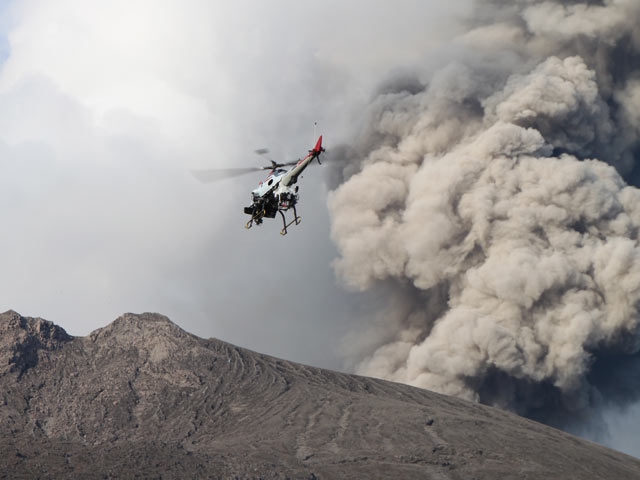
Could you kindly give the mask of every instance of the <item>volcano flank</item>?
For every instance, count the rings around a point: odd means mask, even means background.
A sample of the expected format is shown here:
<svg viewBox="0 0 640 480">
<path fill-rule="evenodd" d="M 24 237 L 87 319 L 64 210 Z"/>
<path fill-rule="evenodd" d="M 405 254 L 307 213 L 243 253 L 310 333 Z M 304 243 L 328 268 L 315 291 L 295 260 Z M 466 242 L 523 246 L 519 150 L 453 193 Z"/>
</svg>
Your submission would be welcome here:
<svg viewBox="0 0 640 480">
<path fill-rule="evenodd" d="M 203 478 L 388 478 L 487 479 L 504 478 L 623 479 L 640 478 L 640 461 L 542 425 L 490 407 L 396 383 L 309 367 L 249 351 L 215 339 L 202 339 L 185 332 L 162 315 L 154 314 L 127 314 L 85 337 L 72 337 L 53 323 L 37 318 L 25 318 L 11 311 L 0 315 L 0 379 L 3 395 L 0 410 L 0 470 L 2 478 Z"/>
</svg>

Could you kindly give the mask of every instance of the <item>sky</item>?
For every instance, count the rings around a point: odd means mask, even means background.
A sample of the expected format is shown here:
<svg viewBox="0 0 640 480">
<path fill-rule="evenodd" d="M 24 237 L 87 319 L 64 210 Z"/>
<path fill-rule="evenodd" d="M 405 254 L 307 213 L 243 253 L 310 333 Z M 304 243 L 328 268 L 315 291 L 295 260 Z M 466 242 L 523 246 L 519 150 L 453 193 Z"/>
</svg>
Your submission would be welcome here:
<svg viewBox="0 0 640 480">
<path fill-rule="evenodd" d="M 252 153 L 258 148 L 269 148 L 271 158 L 288 161 L 305 155 L 315 142 L 314 122 L 331 158 L 331 147 L 349 142 L 376 87 L 395 74 L 420 63 L 462 31 L 458 20 L 470 11 L 470 1 L 412 0 L 388 1 L 200 1 L 143 0 L 102 2 L 73 0 L 0 0 L 0 212 L 4 233 L 0 238 L 0 309 L 52 320 L 73 335 L 85 335 L 106 325 L 125 312 L 160 312 L 187 331 L 206 338 L 213 337 L 267 354 L 320 367 L 350 370 L 344 359 L 356 332 L 384 302 L 375 292 L 353 293 L 336 277 L 332 265 L 338 254 L 331 240 L 327 200 L 331 186 L 327 165 L 309 167 L 300 181 L 299 225 L 282 238 L 278 219 L 246 231 L 243 207 L 248 205 L 250 192 L 262 178 L 260 173 L 213 184 L 201 184 L 190 174 L 191 169 L 260 166 L 264 160 Z M 640 457 L 640 446 L 628 442 L 640 416 L 637 408 L 610 413 L 610 445 Z"/>
<path fill-rule="evenodd" d="M 329 238 L 326 171 L 316 165 L 300 180 L 302 224 L 286 237 L 279 236 L 280 225 L 274 221 L 247 232 L 243 210 L 262 173 L 205 186 L 190 175 L 192 169 L 262 165 L 264 161 L 253 153 L 256 148 L 269 148 L 271 158 L 288 161 L 303 156 L 314 143 L 314 122 L 328 149 L 349 136 L 358 111 L 368 100 L 372 90 L 387 73 L 417 61 L 431 48 L 454 33 L 451 15 L 460 15 L 464 3 L 445 7 L 443 2 L 405 1 L 390 6 L 385 2 L 239 2 L 179 1 L 89 2 L 69 0 L 0 2 L 0 205 L 4 227 L 0 308 L 52 320 L 74 335 L 85 335 L 127 312 L 162 312 L 186 330 L 203 337 L 214 337 L 273 355 L 325 367 L 342 368 L 341 341 L 363 300 L 343 289 L 330 267 L 336 252 Z"/>
</svg>

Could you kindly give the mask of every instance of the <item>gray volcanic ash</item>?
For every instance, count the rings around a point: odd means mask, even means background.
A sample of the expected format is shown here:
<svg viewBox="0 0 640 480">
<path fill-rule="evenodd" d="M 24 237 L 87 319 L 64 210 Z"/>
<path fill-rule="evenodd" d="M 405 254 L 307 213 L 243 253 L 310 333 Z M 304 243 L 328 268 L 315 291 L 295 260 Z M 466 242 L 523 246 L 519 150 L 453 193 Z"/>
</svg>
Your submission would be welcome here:
<svg viewBox="0 0 640 480">
<path fill-rule="evenodd" d="M 640 3 L 627 0 L 589 1 L 496 1 L 477 1 L 476 15 L 467 32 L 428 66 L 387 81 L 372 102 L 359 135 L 341 155 L 348 160 L 333 172 L 336 189 L 330 199 L 333 238 L 340 252 L 335 268 L 346 284 L 357 290 L 383 292 L 390 306 L 370 328 L 354 333 L 351 344 L 363 346 L 350 354 L 358 372 L 511 409 L 521 414 L 569 429 L 602 427 L 596 412 L 609 401 L 625 406 L 639 399 L 640 301 L 640 190 L 625 183 L 637 181 L 640 116 Z"/>
<path fill-rule="evenodd" d="M 248 351 L 214 339 L 204 340 L 188 334 L 158 314 L 126 315 L 86 337 L 69 337 L 62 329 L 41 319 L 25 318 L 12 311 L 0 315 L 0 384 L 3 394 L 0 409 L 0 470 L 6 478 L 248 478 L 346 479 L 387 478 L 493 479 L 497 478 L 630 479 L 640 477 L 640 461 L 542 425 L 496 409 L 404 385 L 308 367 Z"/>
</svg>

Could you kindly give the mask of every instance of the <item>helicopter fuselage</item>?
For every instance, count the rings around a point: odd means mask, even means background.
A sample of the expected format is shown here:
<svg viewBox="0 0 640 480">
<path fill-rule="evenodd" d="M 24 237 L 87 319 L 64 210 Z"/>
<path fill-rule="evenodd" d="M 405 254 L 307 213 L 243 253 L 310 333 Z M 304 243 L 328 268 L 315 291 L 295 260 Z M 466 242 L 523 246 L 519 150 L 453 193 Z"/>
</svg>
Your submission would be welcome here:
<svg viewBox="0 0 640 480">
<path fill-rule="evenodd" d="M 318 158 L 323 151 L 321 135 L 314 148 L 305 158 L 300 160 L 289 170 L 278 168 L 272 170 L 267 178 L 258 185 L 251 193 L 252 205 L 243 209 L 245 213 L 251 215 L 251 220 L 246 224 L 246 228 L 250 228 L 254 223 L 261 225 L 263 217 L 274 218 L 279 211 L 282 216 L 284 224 L 281 234 L 286 235 L 288 226 L 294 223 L 299 224 L 301 219 L 297 214 L 295 207 L 298 200 L 298 191 L 297 180 L 302 173 L 313 160 Z M 291 208 L 294 212 L 294 220 L 287 223 L 283 212 Z"/>
</svg>

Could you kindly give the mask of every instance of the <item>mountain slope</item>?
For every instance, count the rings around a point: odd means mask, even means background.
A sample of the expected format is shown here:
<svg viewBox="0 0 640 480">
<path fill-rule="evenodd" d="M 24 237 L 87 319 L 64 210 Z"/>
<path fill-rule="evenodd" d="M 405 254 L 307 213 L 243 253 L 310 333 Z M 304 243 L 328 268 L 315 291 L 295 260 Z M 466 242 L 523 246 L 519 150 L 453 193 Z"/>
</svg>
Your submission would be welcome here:
<svg viewBox="0 0 640 480">
<path fill-rule="evenodd" d="M 204 340 L 184 332 L 165 317 L 156 314 L 126 315 L 88 336 L 72 338 L 59 327 L 41 319 L 25 318 L 12 311 L 0 315 L 0 380 L 3 396 L 0 412 L 0 470 L 6 478 L 130 478 L 134 473 L 145 478 L 386 478 L 485 479 L 504 478 L 623 479 L 640 478 L 639 460 L 499 410 L 395 383 L 339 373 L 300 365 L 242 349 L 215 339 Z"/>
</svg>

